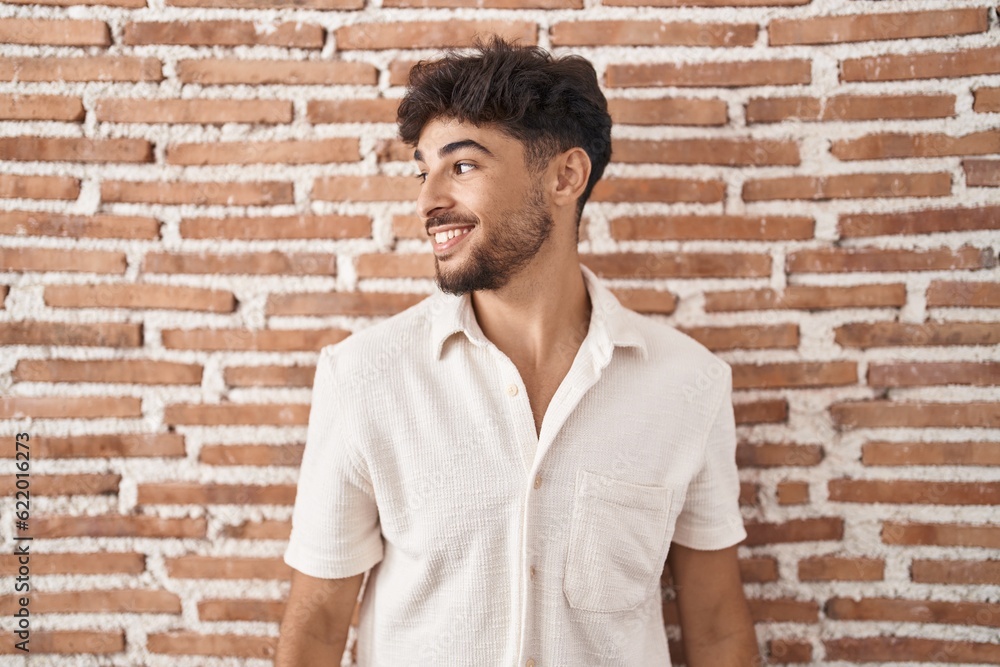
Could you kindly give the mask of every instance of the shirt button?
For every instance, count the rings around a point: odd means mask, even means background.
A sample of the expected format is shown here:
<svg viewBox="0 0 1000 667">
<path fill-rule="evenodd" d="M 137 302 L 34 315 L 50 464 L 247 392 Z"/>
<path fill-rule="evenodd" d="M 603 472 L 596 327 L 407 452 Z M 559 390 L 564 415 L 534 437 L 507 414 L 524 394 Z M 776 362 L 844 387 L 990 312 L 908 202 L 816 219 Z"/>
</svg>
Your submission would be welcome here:
<svg viewBox="0 0 1000 667">
<path fill-rule="evenodd" d="M 529 567 L 529 574 L 531 579 L 534 579 L 536 573 L 535 568 L 533 565 Z"/>
<path fill-rule="evenodd" d="M 507 388 L 507 393 L 511 396 L 515 396 L 518 392 L 518 388 L 516 384 L 510 384 Z"/>
<path fill-rule="evenodd" d="M 525 662 L 525 667 L 535 667 L 535 663 L 534 659 L 530 658 Z"/>
<path fill-rule="evenodd" d="M 536 489 L 540 488 L 541 484 L 542 484 L 542 480 L 540 475 L 536 475 L 536 477 L 534 481 L 534 488 Z"/>
</svg>

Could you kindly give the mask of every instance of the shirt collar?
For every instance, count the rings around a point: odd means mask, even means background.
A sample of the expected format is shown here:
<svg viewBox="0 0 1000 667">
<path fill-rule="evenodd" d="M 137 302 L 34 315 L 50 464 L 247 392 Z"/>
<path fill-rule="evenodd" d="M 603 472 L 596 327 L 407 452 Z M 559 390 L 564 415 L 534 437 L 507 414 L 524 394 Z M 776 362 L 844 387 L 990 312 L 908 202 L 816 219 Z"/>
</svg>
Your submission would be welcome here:
<svg viewBox="0 0 1000 667">
<path fill-rule="evenodd" d="M 614 295 L 586 265 L 579 264 L 591 299 L 592 311 L 587 337 L 593 336 L 595 352 L 602 366 L 608 361 L 615 346 L 627 346 L 639 348 L 644 360 L 647 356 L 647 346 L 641 332 L 630 315 L 631 311 L 625 308 Z M 437 289 L 431 307 L 430 342 L 433 359 L 440 359 L 445 341 L 455 333 L 463 332 L 474 345 L 483 346 L 490 344 L 478 324 L 471 302 L 471 294 L 453 295 Z"/>
</svg>

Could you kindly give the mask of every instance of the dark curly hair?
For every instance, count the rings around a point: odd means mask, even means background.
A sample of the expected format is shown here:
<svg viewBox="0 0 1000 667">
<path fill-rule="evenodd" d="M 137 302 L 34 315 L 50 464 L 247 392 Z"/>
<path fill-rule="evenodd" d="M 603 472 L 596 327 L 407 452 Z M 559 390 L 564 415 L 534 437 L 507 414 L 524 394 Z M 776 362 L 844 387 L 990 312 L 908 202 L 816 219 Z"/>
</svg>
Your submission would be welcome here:
<svg viewBox="0 0 1000 667">
<path fill-rule="evenodd" d="M 570 55 L 555 59 L 545 49 L 514 44 L 492 34 L 486 44 L 476 36 L 472 46 L 478 53 L 462 56 L 452 48 L 441 60 L 419 62 L 410 70 L 407 91 L 396 112 L 400 139 L 415 147 L 426 124 L 438 118 L 452 118 L 479 126 L 491 125 L 521 142 L 525 149 L 525 166 L 532 173 L 540 173 L 554 156 L 573 147 L 581 147 L 591 159 L 591 171 L 587 185 L 577 202 L 576 215 L 578 225 L 586 202 L 609 161 L 611 154 L 611 122 L 606 99 L 599 86 L 595 70 L 591 62 L 580 56 Z"/>
</svg>

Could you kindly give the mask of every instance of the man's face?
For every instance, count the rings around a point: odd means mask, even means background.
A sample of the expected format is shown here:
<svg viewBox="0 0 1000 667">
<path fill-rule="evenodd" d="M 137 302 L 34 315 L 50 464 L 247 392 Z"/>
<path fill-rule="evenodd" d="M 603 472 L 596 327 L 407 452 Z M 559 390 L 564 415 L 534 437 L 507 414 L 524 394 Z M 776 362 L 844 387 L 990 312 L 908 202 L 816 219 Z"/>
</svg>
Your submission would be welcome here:
<svg viewBox="0 0 1000 667">
<path fill-rule="evenodd" d="M 553 223 L 539 176 L 527 172 L 521 143 L 495 129 L 465 124 L 452 119 L 437 119 L 428 123 L 421 133 L 415 154 L 415 160 L 423 181 L 417 201 L 418 214 L 428 232 L 457 228 L 461 235 L 440 242 L 432 236 L 437 281 L 441 291 L 458 294 L 479 290 L 495 290 L 502 287 L 537 255 L 552 232 Z"/>
</svg>

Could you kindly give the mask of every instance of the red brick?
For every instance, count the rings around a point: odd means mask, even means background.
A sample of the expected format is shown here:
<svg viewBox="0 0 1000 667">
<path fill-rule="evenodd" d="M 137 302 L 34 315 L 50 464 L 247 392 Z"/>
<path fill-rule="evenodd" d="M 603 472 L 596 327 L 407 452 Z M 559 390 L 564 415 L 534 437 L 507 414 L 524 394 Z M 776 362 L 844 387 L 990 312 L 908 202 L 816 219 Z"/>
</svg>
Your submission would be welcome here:
<svg viewBox="0 0 1000 667">
<path fill-rule="evenodd" d="M 414 21 L 374 23 L 357 23 L 332 30 L 338 51 L 360 49 L 368 50 L 461 47 L 471 46 L 474 36 L 494 33 L 515 40 L 524 45 L 536 45 L 538 26 L 534 21 L 522 21 L 458 20 L 454 19 L 447 21 Z"/>
<path fill-rule="evenodd" d="M 117 308 L 183 310 L 228 313 L 236 310 L 235 298 L 231 292 L 206 288 L 151 283 L 135 284 L 114 284 L 106 283 L 95 285 L 50 285 L 45 287 L 43 297 L 46 305 L 65 308 Z"/>
<path fill-rule="evenodd" d="M 797 348 L 799 341 L 798 325 L 793 322 L 773 325 L 704 326 L 698 327 L 676 327 L 682 332 L 694 338 L 711 350 L 784 348 L 789 349 Z"/>
<path fill-rule="evenodd" d="M 705 312 L 790 309 L 813 310 L 845 308 L 900 307 L 906 304 L 906 287 L 901 282 L 869 285 L 855 285 L 840 287 L 797 285 L 788 285 L 782 290 L 766 288 L 717 292 L 705 292 Z"/>
<path fill-rule="evenodd" d="M 1000 548 L 1000 525 L 942 524 L 929 524 L 884 522 L 882 533 L 883 543 L 898 545 L 925 545 L 971 547 L 994 549 Z"/>
<path fill-rule="evenodd" d="M 876 322 L 874 323 L 850 323 L 834 327 L 835 343 L 845 347 L 862 348 L 908 346 L 926 346 L 995 345 L 1000 344 L 1000 325 L 988 322 L 936 322 L 914 323 L 892 322 Z"/>
<path fill-rule="evenodd" d="M 885 636 L 825 639 L 826 660 L 860 662 L 929 662 L 938 664 L 947 663 L 981 663 L 1000 664 L 1000 644 L 950 640 L 928 639 L 915 637 Z"/>
<path fill-rule="evenodd" d="M 797 44 L 819 44 L 928 37 L 949 37 L 956 35 L 985 32 L 989 24 L 987 8 L 969 8 L 947 11 L 853 13 L 835 16 L 814 17 L 802 19 L 774 19 L 768 24 L 769 44 L 773 46 Z"/>
<path fill-rule="evenodd" d="M 769 639 L 766 644 L 766 657 L 771 663 L 782 664 L 790 664 L 813 663 L 813 658 L 812 646 L 808 641 L 789 639 Z"/>
<path fill-rule="evenodd" d="M 735 46 L 751 46 L 756 40 L 758 27 L 756 23 L 706 23 L 686 21 L 669 22 L 657 21 L 622 20 L 588 21 L 575 20 L 555 23 L 550 29 L 551 42 L 553 46 L 663 46 L 667 45 L 724 47 Z"/>
<path fill-rule="evenodd" d="M 304 447 L 300 445 L 206 445 L 201 448 L 198 461 L 206 465 L 241 466 L 261 466 L 296 467 L 301 465 Z M 312 384 L 311 379 L 307 386 Z"/>
<path fill-rule="evenodd" d="M 207 520 L 203 518 L 164 518 L 149 516 L 107 514 L 105 515 L 56 515 L 32 517 L 32 533 L 37 538 L 102 537 L 184 538 L 205 538 L 207 534 Z"/>
<path fill-rule="evenodd" d="M 0 95 L 0 119 L 7 120 L 28 120 L 83 121 L 85 116 L 85 110 L 80 97 L 59 95 L 34 95 L 13 93 Z"/>
<path fill-rule="evenodd" d="M 263 659 L 270 659 L 274 657 L 277 641 L 277 637 L 260 637 L 241 634 L 225 635 L 207 635 L 184 631 L 172 631 L 161 633 L 152 633 L 147 636 L 146 649 L 151 653 L 177 655 L 203 655 L 234 658 Z"/>
<path fill-rule="evenodd" d="M 1000 187 L 1000 160 L 982 159 L 968 159 L 962 161 L 962 166 L 965 176 L 966 184 L 970 187 Z M 999 150 L 993 152 L 1000 152 L 1000 148 Z"/>
<path fill-rule="evenodd" d="M 164 44 L 202 46 L 228 46 L 257 45 L 312 49 L 321 49 L 324 42 L 324 31 L 323 26 L 296 22 L 288 22 L 275 25 L 244 21 L 222 20 L 151 22 L 129 22 L 124 25 L 123 43 L 127 45 Z"/>
<path fill-rule="evenodd" d="M 32 472 L 30 492 L 32 496 L 89 496 L 114 495 L 118 493 L 121 476 L 116 474 L 94 473 L 45 475 Z M 0 475 L 0 483 L 4 484 L 9 488 L 14 488 L 15 482 L 15 475 Z"/>
<path fill-rule="evenodd" d="M 203 621 L 256 621 L 276 623 L 281 623 L 286 603 L 282 600 L 222 599 L 211 599 L 198 602 L 198 618 Z"/>
<path fill-rule="evenodd" d="M 755 546 L 763 544 L 770 544 L 835 540 L 841 540 L 843 536 L 844 520 L 840 517 L 817 517 L 819 518 L 793 519 L 778 523 L 773 523 L 754 521 L 746 521 L 745 526 L 748 536 L 741 544 L 748 546 Z"/>
<path fill-rule="evenodd" d="M 107 24 L 98 20 L 83 20 L 24 18 L 2 18 L 0 22 L 0 42 L 11 44 L 72 46 L 92 46 L 105 47 L 111 44 L 110 32 Z"/>
<path fill-rule="evenodd" d="M 313 382 L 315 367 L 311 366 L 257 365 L 252 366 L 229 366 L 224 369 L 223 375 L 226 386 L 255 387 L 279 386 L 284 387 L 311 387 Z"/>
<path fill-rule="evenodd" d="M 328 291 L 317 293 L 308 293 L 274 294 L 269 297 L 266 308 L 266 314 L 270 316 L 281 316 L 302 315 L 307 316 L 340 315 L 356 317 L 377 317 L 394 315 L 424 300 L 428 295 L 423 293 L 361 292 L 346 292 L 342 293 Z"/>
<path fill-rule="evenodd" d="M 134 359 L 100 360 L 51 359 L 20 359 L 12 372 L 12 378 L 19 382 L 53 382 L 58 383 L 73 382 L 141 384 L 190 384 L 201 385 L 203 368 L 200 364 Z"/>
<path fill-rule="evenodd" d="M 885 235 L 924 234 L 942 232 L 952 232 L 971 231 L 983 229 L 1000 229 L 1000 206 L 985 206 L 976 208 L 950 208 L 908 211 L 880 214 L 841 214 L 838 223 L 839 236 L 848 238 Z"/>
<path fill-rule="evenodd" d="M 783 506 L 808 504 L 810 498 L 810 492 L 808 482 L 790 481 L 784 481 L 778 483 L 775 488 L 775 496 L 778 504 Z"/>
<path fill-rule="evenodd" d="M 967 505 L 987 505 L 1000 503 L 1000 483 L 982 482 L 934 482 L 903 480 L 873 480 L 833 479 L 828 481 L 829 499 L 838 502 Z"/>
<path fill-rule="evenodd" d="M 131 457 L 169 457 L 176 458 L 185 456 L 184 436 L 174 433 L 122 434 L 111 433 L 99 435 L 83 435 L 62 437 L 44 436 L 32 447 L 37 447 L 37 454 L 44 459 L 110 458 Z"/>
<path fill-rule="evenodd" d="M 101 553 L 67 553 L 37 552 L 33 550 L 32 553 L 41 556 L 31 561 L 31 573 L 36 574 L 59 574 L 82 575 L 111 574 L 142 574 L 145 570 L 145 555 L 140 553 L 102 551 Z M 18 571 L 18 557 L 14 554 L 1 554 L 0 559 L 0 571 L 7 576 Z"/>
<path fill-rule="evenodd" d="M 381 253 L 359 255 L 355 259 L 355 272 L 359 279 L 374 278 L 434 278 L 434 261 L 432 253 L 387 254 Z"/>
<path fill-rule="evenodd" d="M 137 494 L 137 501 L 140 505 L 159 504 L 184 505 L 278 505 L 290 505 L 294 502 L 296 488 L 294 484 L 265 486 L 257 485 L 216 484 L 177 482 L 166 482 L 162 483 L 139 483 Z"/>
<path fill-rule="evenodd" d="M 898 402 L 890 400 L 872 400 L 868 401 L 846 401 L 831 405 L 830 411 L 835 424 L 839 429 L 895 426 L 912 428 L 931 427 L 967 427 L 996 428 L 1000 421 L 1000 404 L 983 401 L 970 401 L 962 403 L 939 403 L 915 401 L 911 402 Z"/>
<path fill-rule="evenodd" d="M 694 6 L 717 7 L 723 6 L 740 7 L 773 6 L 794 6 L 807 4 L 812 0 L 606 0 L 602 4 L 610 6 L 629 6 L 682 7 Z"/>
<path fill-rule="evenodd" d="M 678 64 L 672 63 L 608 64 L 606 71 L 606 85 L 611 88 L 676 86 L 697 87 L 736 87 L 745 86 L 811 84 L 811 61 L 804 59 L 787 60 L 711 62 Z"/>
<path fill-rule="evenodd" d="M 363 8 L 365 0 L 265 0 L 261 2 L 257 0 L 167 0 L 166 4 L 170 6 L 187 7 L 205 7 L 247 9 L 264 9 L 268 8 L 285 9 L 342 10 L 354 10 Z"/>
<path fill-rule="evenodd" d="M 896 599 L 883 597 L 855 599 L 840 597 L 835 597 L 827 601 L 824 611 L 827 618 L 848 621 L 889 621 L 970 625 L 983 625 L 991 627 L 1000 627 L 1000 604 L 977 602 L 956 602 L 933 600 Z"/>
<path fill-rule="evenodd" d="M 627 139 L 615 139 L 612 150 L 616 163 L 705 164 L 728 166 L 763 165 L 798 165 L 800 161 L 798 144 L 793 141 L 754 139 L 700 139 L 647 140 Z"/>
<path fill-rule="evenodd" d="M 816 556 L 800 560 L 798 564 L 798 581 L 882 581 L 884 577 L 884 560 L 872 558 L 854 557 Z"/>
<path fill-rule="evenodd" d="M 770 275 L 770 256 L 760 253 L 664 252 L 622 252 L 610 254 L 583 253 L 580 260 L 602 278 L 626 278 L 645 279 L 667 277 L 749 277 Z"/>
<path fill-rule="evenodd" d="M 724 100 L 716 99 L 688 99 L 682 98 L 636 99 L 613 98 L 607 100 L 609 113 L 615 125 L 681 125 L 704 126 L 722 126 L 728 122 L 728 110 Z"/>
<path fill-rule="evenodd" d="M 322 176 L 316 178 L 313 187 L 312 198 L 316 200 L 333 201 L 359 201 L 363 202 L 378 201 L 414 201 L 419 193 L 419 185 L 416 179 L 408 176 L 386 176 L 382 175 L 362 176 L 342 176 Z"/>
<path fill-rule="evenodd" d="M 866 135 L 855 139 L 834 141 L 831 146 L 831 154 L 841 160 L 864 160 L 915 157 L 933 157 L 988 154 L 1000 152 L 1000 130 L 987 130 L 958 136 L 941 133 L 931 134 L 886 133 Z"/>
<path fill-rule="evenodd" d="M 230 556 L 222 557 L 188 555 L 175 558 L 165 558 L 165 566 L 170 577 L 178 579 L 242 579 L 287 580 L 291 575 L 290 568 L 279 558 L 234 557 Z"/>
<path fill-rule="evenodd" d="M 922 583 L 972 584 L 980 584 L 995 585 L 1000 579 L 1000 560 L 936 560 L 914 559 L 911 566 L 911 581 Z"/>
<path fill-rule="evenodd" d="M 631 289 L 615 289 L 611 291 L 626 308 L 643 313 L 657 313 L 670 314 L 675 310 L 677 302 L 677 296 L 668 291 L 652 289 L 643 289 L 639 288 Z"/>
<path fill-rule="evenodd" d="M 72 396 L 49 397 L 45 396 L 0 396 L 0 419 L 22 419 L 27 418 L 50 419 L 96 419 L 118 417 L 142 417 L 141 399 L 132 397 Z"/>
<path fill-rule="evenodd" d="M 906 95 L 839 95 L 826 98 L 805 97 L 751 98 L 746 105 L 745 113 L 747 124 L 781 122 L 787 120 L 814 121 L 854 121 L 869 120 L 946 118 L 955 116 L 955 96 L 950 94 L 910 94 Z"/>
<path fill-rule="evenodd" d="M 739 467 L 775 467 L 798 466 L 811 466 L 818 465 L 824 457 L 823 450 L 820 445 L 799 445 L 788 443 L 757 443 L 753 444 L 740 442 L 736 450 L 736 459 Z"/>
<path fill-rule="evenodd" d="M 14 248 L 0 248 L 0 264 L 5 271 L 18 272 L 78 272 L 102 274 L 124 274 L 127 267 L 126 253 L 117 251 L 56 249 L 52 248 L 32 248 L 28 247 Z"/>
<path fill-rule="evenodd" d="M 159 81 L 163 79 L 160 61 L 156 58 L 110 56 L 91 56 L 89 57 L 14 57 L 0 58 L 0 80 L 15 81 L 60 81 L 75 82 L 98 81 L 117 81 L 128 82 Z"/>
<path fill-rule="evenodd" d="M 251 100 L 187 99 L 124 99 L 107 98 L 97 100 L 94 112 L 100 122 L 196 124 L 257 123 L 289 123 L 293 117 L 292 101 L 282 100 Z"/>
<path fill-rule="evenodd" d="M 74 200 L 80 195 L 80 179 L 65 176 L 22 175 L 14 174 L 0 174 L 0 198 L 50 199 L 63 200 Z"/>
<path fill-rule="evenodd" d="M 371 220 L 366 216 L 352 215 L 294 215 L 290 216 L 264 216 L 248 217 L 228 216 L 224 218 L 199 217 L 182 219 L 180 225 L 180 233 L 183 238 L 202 239 L 276 240 L 299 239 L 333 239 L 366 238 L 371 237 Z"/>
<path fill-rule="evenodd" d="M 795 251 L 786 255 L 786 271 L 797 273 L 832 273 L 856 271 L 891 272 L 935 271 L 942 270 L 974 270 L 996 266 L 996 252 L 990 248 L 977 248 L 967 244 L 955 249 L 945 247 L 915 250 L 878 248 L 874 247 L 818 248 Z"/>
<path fill-rule="evenodd" d="M 819 611 L 819 604 L 814 601 L 803 601 L 785 598 L 767 599 L 747 598 L 753 620 L 758 623 L 773 622 L 814 623 L 818 621 Z"/>
<path fill-rule="evenodd" d="M 317 351 L 325 346 L 339 342 L 348 336 L 351 332 L 341 329 L 272 329 L 258 330 L 213 328 L 215 329 L 165 329 L 162 334 L 163 346 L 168 349 L 190 349 L 228 351 L 266 351 L 277 352 L 300 351 Z"/>
<path fill-rule="evenodd" d="M 95 322 L 93 323 L 23 320 L 19 321 L 0 322 L 0 345 L 58 346 L 78 346 L 120 348 L 138 347 L 142 345 L 142 323 Z"/>
<path fill-rule="evenodd" d="M 147 6 L 146 0 L 36 0 L 12 0 L 10 4 L 31 5 L 59 6 L 70 7 L 85 5 L 101 5 L 132 8 L 141 8 Z"/>
<path fill-rule="evenodd" d="M 311 275 L 336 276 L 336 255 L 319 253 L 287 253 L 279 251 L 268 252 L 228 253 L 209 253 L 205 252 L 191 253 L 151 252 L 144 257 L 141 272 L 145 274 L 198 274 L 281 275 Z"/>
<path fill-rule="evenodd" d="M 813 238 L 814 222 L 812 218 L 805 217 L 720 215 L 716 216 L 684 215 L 664 216 L 628 216 L 612 219 L 609 224 L 612 238 L 625 241 L 646 240 L 674 240 L 703 239 L 766 241 L 809 239 Z"/>
<path fill-rule="evenodd" d="M 862 462 L 866 465 L 962 465 L 977 466 L 1000 465 L 1000 447 L 997 443 L 968 441 L 964 442 L 909 442 L 874 441 L 865 443 L 862 447 Z"/>
<path fill-rule="evenodd" d="M 896 387 L 952 385 L 994 386 L 1000 384 L 1000 362 L 914 362 L 874 363 L 869 364 L 867 381 L 868 385 L 874 387 Z"/>
<path fill-rule="evenodd" d="M 874 173 L 840 174 L 817 176 L 795 176 L 746 180 L 743 187 L 742 198 L 747 201 L 791 199 L 818 200 L 853 198 L 926 197 L 950 195 L 951 191 L 951 176 L 947 171 L 926 173 Z"/>
<path fill-rule="evenodd" d="M 42 161 L 98 163 L 120 162 L 129 163 L 153 162 L 152 146 L 148 141 L 140 139 L 109 139 L 97 140 L 73 137 L 52 137 L 16 136 L 14 137 L 0 137 L 0 160 L 21 161 Z"/>
<path fill-rule="evenodd" d="M 475 8 L 528 9 L 580 9 L 584 7 L 583 0 L 477 0 Z M 468 8 L 467 0 L 383 0 L 382 6 L 388 8 L 432 7 L 439 8 Z"/>
<path fill-rule="evenodd" d="M 829 362 L 809 361 L 792 362 L 761 363 L 753 364 L 733 364 L 733 389 L 797 387 L 812 387 L 846 385 L 854 385 L 858 383 L 857 363 L 853 361 L 833 361 Z"/>
<path fill-rule="evenodd" d="M 1000 88 L 989 88 L 983 87 L 974 90 L 974 99 L 973 110 L 979 113 L 991 113 L 1000 112 Z"/>
<path fill-rule="evenodd" d="M 115 590 L 88 590 L 78 591 L 34 592 L 30 599 L 31 611 L 37 613 L 113 613 L 136 614 L 146 613 L 169 614 L 180 614 L 181 608 L 180 597 L 173 593 L 162 590 L 129 589 Z M 11 616 L 18 608 L 16 595 L 0 597 L 0 612 Z"/>
<path fill-rule="evenodd" d="M 1000 47 L 981 48 L 941 53 L 898 54 L 848 59 L 841 62 L 841 81 L 882 81 L 948 78 L 1000 73 Z"/>
<path fill-rule="evenodd" d="M 121 630 L 108 631 L 66 630 L 43 630 L 35 629 L 30 632 L 30 653 L 43 655 L 50 654 L 76 654 L 99 655 L 122 653 L 125 651 L 125 632 Z M 22 653 L 14 646 L 15 642 L 4 642 L 0 647 L 0 654 Z"/>
<path fill-rule="evenodd" d="M 316 124 L 349 123 L 395 123 L 399 100 L 393 99 L 377 98 L 375 99 L 328 100 L 310 100 L 307 105 L 307 116 L 310 123 Z"/>
<path fill-rule="evenodd" d="M 787 422 L 788 416 L 788 405 L 785 399 L 765 399 L 761 400 L 734 404 L 735 420 L 736 424 L 783 423 Z"/>
<path fill-rule="evenodd" d="M 272 181 L 264 182 L 234 182 L 176 181 L 172 182 L 156 181 L 126 181 L 110 180 L 101 183 L 101 200 L 108 203 L 146 203 L 176 205 L 262 206 L 293 203 L 293 183 Z"/>
<path fill-rule="evenodd" d="M 929 284 L 926 297 L 928 307 L 974 307 L 993 308 L 1000 307 L 1000 287 L 997 283 L 984 281 L 943 281 L 937 280 Z"/>
<path fill-rule="evenodd" d="M 272 425 L 277 426 L 297 426 L 306 425 L 308 421 L 309 404 L 260 404 L 225 402 L 210 404 L 205 403 L 195 404 L 178 403 L 165 405 L 163 421 L 166 425 L 177 426 L 194 425 L 217 426 L 233 425 L 246 426 Z"/>
<path fill-rule="evenodd" d="M 369 63 L 345 61 L 255 60 L 247 60 L 232 58 L 181 59 L 177 64 L 177 77 L 183 83 L 196 83 L 202 85 L 246 84 L 287 85 L 376 85 L 378 72 L 377 68 Z M 393 108 L 399 101 L 392 100 Z"/>
<path fill-rule="evenodd" d="M 150 240 L 159 238 L 159 223 L 155 218 L 138 216 L 94 215 L 68 214 L 44 211 L 0 211 L 0 234 L 23 236 L 51 236 L 67 238 L 117 238 Z"/>
<path fill-rule="evenodd" d="M 261 521 L 246 521 L 237 526 L 224 526 L 221 532 L 224 536 L 238 539 L 263 539 L 288 541 L 291 530 L 291 521 L 263 520 Z"/>
<path fill-rule="evenodd" d="M 314 141 L 302 140 L 262 142 L 226 142 L 173 144 L 167 147 L 166 160 L 168 164 L 193 165 L 242 164 L 317 164 L 358 161 L 362 158 L 359 151 L 359 140 L 355 138 L 334 138 Z"/>
<path fill-rule="evenodd" d="M 599 180 L 595 185 L 590 200 L 600 202 L 683 202 L 706 203 L 721 202 L 725 194 L 725 183 L 720 180 L 701 180 L 666 178 L 614 178 Z"/>
</svg>

